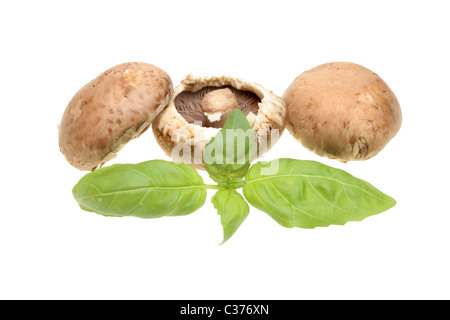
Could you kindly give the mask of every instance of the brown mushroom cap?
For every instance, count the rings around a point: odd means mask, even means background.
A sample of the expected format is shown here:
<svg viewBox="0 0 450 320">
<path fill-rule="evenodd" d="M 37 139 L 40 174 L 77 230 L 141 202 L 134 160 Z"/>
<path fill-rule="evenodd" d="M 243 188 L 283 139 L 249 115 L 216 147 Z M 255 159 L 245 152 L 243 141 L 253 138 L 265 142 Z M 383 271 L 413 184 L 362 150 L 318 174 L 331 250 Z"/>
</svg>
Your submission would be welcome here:
<svg viewBox="0 0 450 320">
<path fill-rule="evenodd" d="M 237 78 L 224 76 L 198 77 L 190 74 L 174 89 L 174 93 L 168 105 L 155 119 L 152 126 L 155 137 L 157 141 L 166 154 L 176 161 L 180 161 L 199 169 L 204 169 L 204 164 L 202 160 L 202 155 L 205 145 L 219 132 L 220 127 L 210 121 L 203 109 L 210 98 L 221 100 L 231 92 L 234 94 L 237 106 L 244 114 L 256 133 L 258 148 L 258 156 L 262 154 L 273 146 L 282 134 L 285 126 L 285 108 L 283 99 L 256 83 Z M 233 98 L 231 103 L 222 105 L 222 112 L 226 113 L 219 121 L 226 120 L 226 114 L 230 105 L 234 105 Z"/>
<path fill-rule="evenodd" d="M 367 68 L 353 63 L 341 62 L 334 62 L 321 65 L 307 71 L 298 76 L 287 89 L 283 96 L 286 106 L 287 130 L 308 149 L 319 155 L 346 162 L 352 160 L 365 160 L 374 156 L 384 148 L 400 129 L 402 118 L 399 102 L 390 88 L 379 76 Z"/>
<path fill-rule="evenodd" d="M 118 65 L 106 71 L 80 89 L 70 101 L 63 115 L 59 129 L 59 143 L 60 149 L 70 164 L 81 170 L 92 170 L 115 157 L 117 152 L 130 140 L 137 137 L 148 128 L 155 117 L 168 103 L 173 89 L 171 79 L 167 73 L 153 65 L 139 62 L 131 62 Z"/>
</svg>

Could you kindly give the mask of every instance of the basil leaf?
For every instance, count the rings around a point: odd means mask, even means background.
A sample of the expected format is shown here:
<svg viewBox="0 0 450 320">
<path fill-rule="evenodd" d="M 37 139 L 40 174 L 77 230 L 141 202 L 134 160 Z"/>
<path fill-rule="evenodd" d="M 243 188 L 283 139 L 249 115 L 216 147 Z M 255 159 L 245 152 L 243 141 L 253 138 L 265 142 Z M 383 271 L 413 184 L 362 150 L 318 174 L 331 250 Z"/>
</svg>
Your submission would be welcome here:
<svg viewBox="0 0 450 320">
<path fill-rule="evenodd" d="M 236 189 L 241 188 L 246 184 L 246 181 L 240 178 L 222 178 L 217 181 L 220 188 L 232 189 Z"/>
<path fill-rule="evenodd" d="M 137 164 L 118 164 L 96 170 L 84 176 L 73 189 L 73 194 L 82 209 L 107 216 L 133 216 L 143 218 L 155 218 L 163 216 L 177 216 L 189 214 L 202 207 L 206 199 L 206 188 L 201 177 L 195 169 L 185 164 L 179 164 L 161 160 L 153 160 Z"/>
<path fill-rule="evenodd" d="M 243 188 L 244 196 L 251 205 L 267 213 L 282 226 L 287 227 L 314 228 L 319 226 L 342 225 L 349 221 L 360 221 L 369 216 L 380 213 L 394 206 L 397 202 L 368 183 L 351 175 L 345 171 L 337 169 L 312 161 L 305 161 L 290 159 L 279 159 L 268 163 L 259 162 L 252 166 L 247 174 L 245 179 L 247 183 Z M 278 167 L 278 170 L 270 170 L 274 168 Z"/>
<path fill-rule="evenodd" d="M 257 144 L 256 143 L 256 134 L 241 110 L 235 109 L 230 114 L 223 127 L 218 133 L 205 147 L 203 158 L 206 170 L 212 179 L 217 182 L 222 178 L 240 178 L 244 177 L 250 166 L 250 164 L 256 157 Z"/>
<path fill-rule="evenodd" d="M 211 200 L 218 213 L 221 217 L 221 223 L 223 227 L 224 236 L 222 244 L 229 240 L 249 214 L 249 206 L 245 200 L 236 190 L 232 189 L 221 189 L 215 193 Z"/>
</svg>

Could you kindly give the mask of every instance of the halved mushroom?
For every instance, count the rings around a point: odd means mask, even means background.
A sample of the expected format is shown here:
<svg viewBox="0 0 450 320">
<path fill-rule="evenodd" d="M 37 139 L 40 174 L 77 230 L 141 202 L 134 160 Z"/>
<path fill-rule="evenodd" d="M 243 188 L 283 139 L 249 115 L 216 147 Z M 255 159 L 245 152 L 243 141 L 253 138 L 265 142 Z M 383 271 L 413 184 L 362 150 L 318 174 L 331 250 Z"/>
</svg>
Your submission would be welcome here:
<svg viewBox="0 0 450 320">
<path fill-rule="evenodd" d="M 167 104 L 173 91 L 172 82 L 168 74 L 154 65 L 136 62 L 131 62 L 118 65 L 106 71 L 80 89 L 70 101 L 63 115 L 59 129 L 59 143 L 60 149 L 70 164 L 81 170 L 93 170 L 115 157 L 117 152 L 127 143 L 141 134 L 148 128 L 155 117 Z"/>
<path fill-rule="evenodd" d="M 280 137 L 285 127 L 285 106 L 283 100 L 257 83 L 244 81 L 243 79 L 223 76 L 219 77 L 198 77 L 189 74 L 176 88 L 167 108 L 158 115 L 153 122 L 153 131 L 157 141 L 164 151 L 176 161 L 180 161 L 199 169 L 204 169 L 202 156 L 205 145 L 216 135 L 233 109 L 238 108 L 242 111 L 249 121 L 257 135 L 258 151 L 258 157 L 271 148 Z"/>
</svg>

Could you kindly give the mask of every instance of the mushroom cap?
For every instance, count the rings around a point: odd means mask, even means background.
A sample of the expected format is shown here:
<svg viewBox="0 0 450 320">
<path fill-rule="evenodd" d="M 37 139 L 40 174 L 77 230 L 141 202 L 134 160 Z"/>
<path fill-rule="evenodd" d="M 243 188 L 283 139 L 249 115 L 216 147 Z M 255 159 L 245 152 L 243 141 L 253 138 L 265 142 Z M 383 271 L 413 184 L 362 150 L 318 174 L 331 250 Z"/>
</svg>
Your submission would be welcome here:
<svg viewBox="0 0 450 320">
<path fill-rule="evenodd" d="M 187 121 L 180 113 L 175 102 L 178 96 L 186 92 L 199 92 L 204 88 L 215 87 L 219 90 L 228 85 L 232 90 L 238 90 L 256 95 L 259 100 L 256 114 L 242 109 L 242 106 L 238 106 L 246 116 L 256 133 L 259 156 L 271 148 L 281 136 L 285 127 L 285 109 L 284 100 L 255 82 L 248 82 L 240 78 L 224 76 L 199 77 L 189 74 L 174 90 L 173 95 L 167 107 L 153 121 L 152 128 L 157 141 L 166 154 L 176 161 L 180 161 L 199 169 L 205 169 L 202 157 L 205 145 L 219 132 L 220 128 L 206 126 L 207 120 L 199 103 L 197 110 L 188 111 L 193 115 L 197 114 L 198 120 Z M 239 97 L 238 101 L 248 99 Z"/>
<path fill-rule="evenodd" d="M 81 170 L 94 170 L 99 166 L 115 157 L 117 152 L 132 139 L 137 137 L 147 129 L 157 114 L 167 105 L 173 90 L 172 82 L 168 74 L 154 65 L 138 62 L 130 62 L 115 66 L 104 72 L 81 88 L 70 101 L 63 115 L 59 129 L 59 143 L 60 149 L 70 164 Z"/>
<path fill-rule="evenodd" d="M 286 106 L 286 125 L 289 132 L 309 150 L 319 155 L 345 162 L 353 160 L 365 160 L 371 158 L 381 151 L 400 129 L 402 118 L 399 102 L 390 88 L 377 74 L 366 68 L 357 64 L 345 62 L 336 62 L 320 65 L 300 74 L 287 89 L 283 96 Z"/>
</svg>

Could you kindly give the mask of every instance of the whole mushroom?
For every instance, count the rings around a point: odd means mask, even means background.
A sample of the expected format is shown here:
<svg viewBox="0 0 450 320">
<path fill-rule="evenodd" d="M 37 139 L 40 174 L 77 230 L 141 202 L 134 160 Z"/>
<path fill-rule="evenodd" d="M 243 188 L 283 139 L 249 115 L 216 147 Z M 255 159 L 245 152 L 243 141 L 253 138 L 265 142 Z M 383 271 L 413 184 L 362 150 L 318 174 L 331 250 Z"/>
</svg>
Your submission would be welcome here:
<svg viewBox="0 0 450 320">
<path fill-rule="evenodd" d="M 283 96 L 286 106 L 287 130 L 308 149 L 319 155 L 346 162 L 353 160 L 365 160 L 377 155 L 397 133 L 400 129 L 402 118 L 399 102 L 393 92 L 383 80 L 375 73 L 361 65 L 345 62 L 335 62 L 321 65 L 304 72 L 297 77 L 286 90 Z"/>
<path fill-rule="evenodd" d="M 274 145 L 281 135 L 285 126 L 285 108 L 284 101 L 273 93 L 256 83 L 237 78 L 224 76 L 216 77 L 198 77 L 190 74 L 176 87 L 168 106 L 154 120 L 152 126 L 156 140 L 165 152 L 176 161 L 180 161 L 199 169 L 204 169 L 202 156 L 205 145 L 216 135 L 233 109 L 239 108 L 244 114 L 256 133 L 258 149 L 258 156 L 260 156 Z"/>
<path fill-rule="evenodd" d="M 172 82 L 168 74 L 154 65 L 138 62 L 131 62 L 118 65 L 104 72 L 81 88 L 70 101 L 63 115 L 59 129 L 59 143 L 60 149 L 70 164 L 81 170 L 93 170 L 114 158 L 119 150 L 131 140 L 137 137 L 147 129 L 157 114 L 167 105 L 173 90 Z"/>
</svg>

